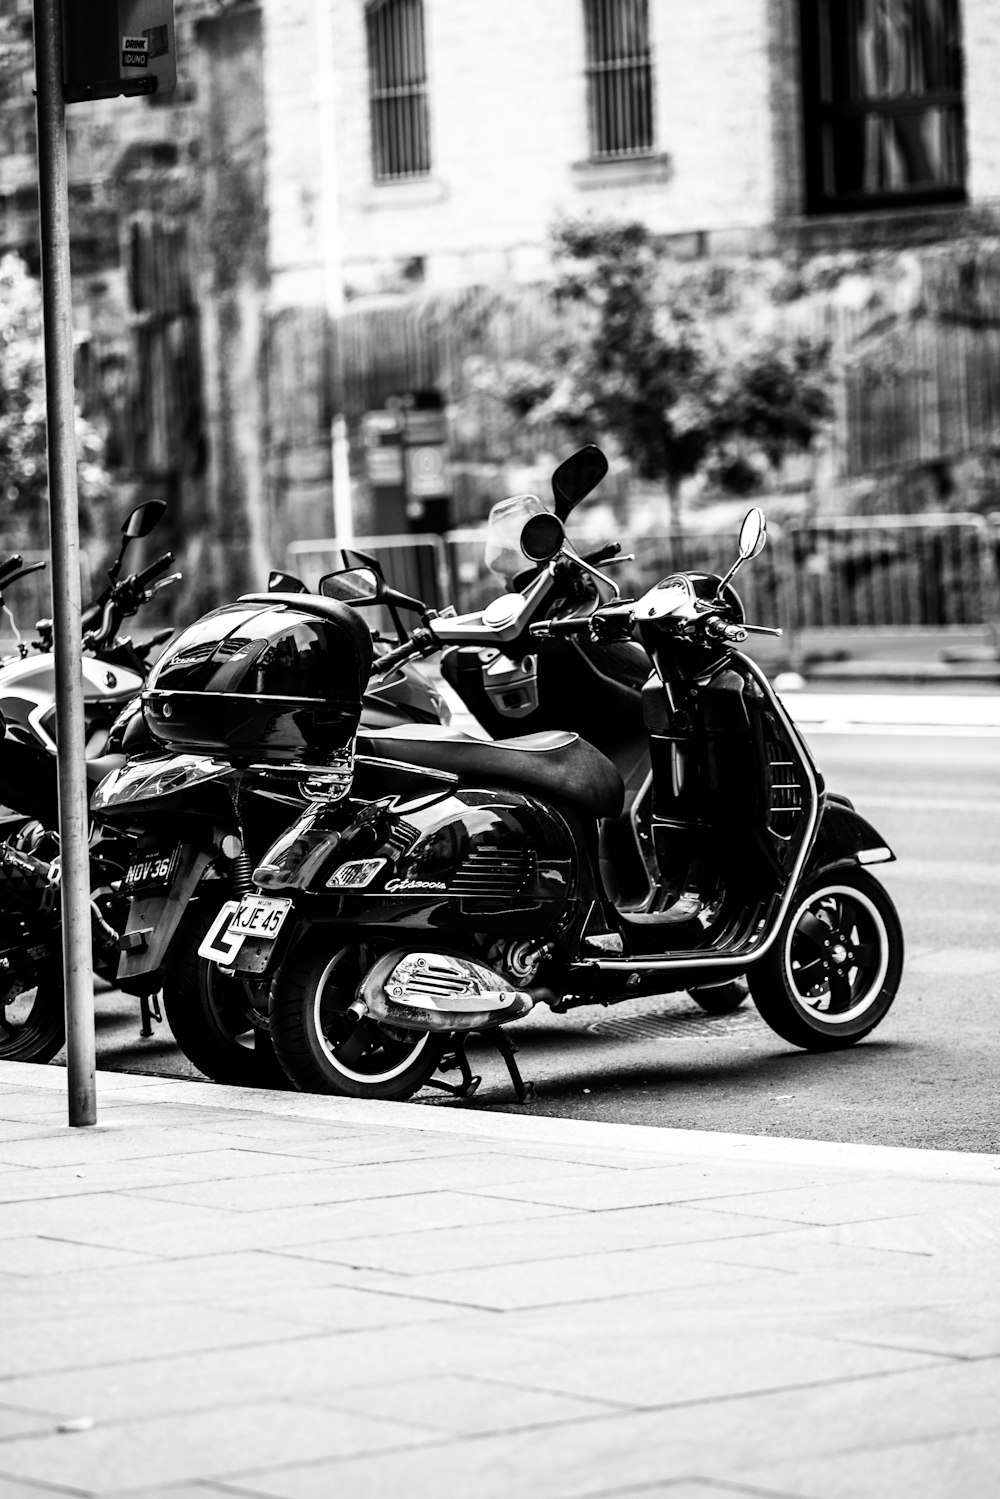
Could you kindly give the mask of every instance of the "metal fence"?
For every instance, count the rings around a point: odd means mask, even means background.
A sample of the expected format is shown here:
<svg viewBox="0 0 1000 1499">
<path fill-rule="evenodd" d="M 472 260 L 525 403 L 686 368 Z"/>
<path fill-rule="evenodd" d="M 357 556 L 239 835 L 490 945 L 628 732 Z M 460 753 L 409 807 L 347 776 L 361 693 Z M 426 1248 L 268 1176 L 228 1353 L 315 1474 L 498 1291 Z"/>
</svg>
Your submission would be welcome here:
<svg viewBox="0 0 1000 1499">
<path fill-rule="evenodd" d="M 913 630 L 981 627 L 995 632 L 1000 624 L 1000 517 L 966 513 L 864 518 L 847 517 L 769 528 L 767 548 L 739 577 L 739 589 L 750 619 L 778 625 L 791 635 L 810 630 Z M 354 545 L 378 557 L 392 585 L 438 608 L 453 602 L 460 612 L 480 608 L 501 586 L 483 563 L 485 531 L 469 528 L 445 534 L 356 538 Z M 635 553 L 635 560 L 615 567 L 614 574 L 624 594 L 636 597 L 672 570 L 696 570 L 724 573 L 735 555 L 733 535 L 687 527 L 681 535 L 621 535 L 622 551 Z M 321 573 L 342 565 L 335 540 L 295 543 L 289 550 L 289 566 L 314 587 Z"/>
</svg>

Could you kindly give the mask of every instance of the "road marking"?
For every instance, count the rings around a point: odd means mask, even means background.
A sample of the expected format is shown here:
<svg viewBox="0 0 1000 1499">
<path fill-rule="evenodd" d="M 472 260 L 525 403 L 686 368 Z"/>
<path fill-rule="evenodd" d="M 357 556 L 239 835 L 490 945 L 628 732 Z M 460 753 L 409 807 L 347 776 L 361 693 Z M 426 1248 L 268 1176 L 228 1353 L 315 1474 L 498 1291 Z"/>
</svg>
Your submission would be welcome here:
<svg viewBox="0 0 1000 1499">
<path fill-rule="evenodd" d="M 807 691 L 800 693 L 787 693 L 782 700 L 796 722 L 831 723 L 848 723 L 853 726 L 872 725 L 883 727 L 896 724 L 902 728 L 936 728 L 951 733 L 956 726 L 1000 732 L 1000 694 L 914 694 L 879 692 L 868 694 L 825 694 Z"/>
<path fill-rule="evenodd" d="M 824 734 L 852 736 L 863 735 L 908 737 L 967 738 L 991 739 L 1000 737 L 1000 727 L 964 725 L 957 725 L 949 727 L 923 724 L 913 724 L 857 722 L 846 719 L 811 722 L 806 719 L 796 719 L 797 726 L 807 735 Z"/>
<path fill-rule="evenodd" d="M 945 948 L 922 956 L 908 958 L 906 967 L 909 972 L 917 971 L 922 975 L 968 978 L 995 976 L 1000 970 L 1000 960 L 996 954 L 988 951 Z"/>
<path fill-rule="evenodd" d="M 872 791 L 858 792 L 854 798 L 860 805 L 859 810 L 869 807 L 907 810 L 920 814 L 927 812 L 966 813 L 973 814 L 979 819 L 984 820 L 989 817 L 1000 817 L 1000 799 L 981 797 L 928 796 L 916 790 L 908 795 Z"/>
<path fill-rule="evenodd" d="M 887 870 L 892 869 L 894 879 L 899 878 L 917 879 L 936 885 L 943 890 L 961 893 L 963 886 L 972 885 L 1000 888 L 1000 866 L 986 861 L 944 860 L 930 860 L 903 856 L 897 864 L 882 866 Z"/>
</svg>

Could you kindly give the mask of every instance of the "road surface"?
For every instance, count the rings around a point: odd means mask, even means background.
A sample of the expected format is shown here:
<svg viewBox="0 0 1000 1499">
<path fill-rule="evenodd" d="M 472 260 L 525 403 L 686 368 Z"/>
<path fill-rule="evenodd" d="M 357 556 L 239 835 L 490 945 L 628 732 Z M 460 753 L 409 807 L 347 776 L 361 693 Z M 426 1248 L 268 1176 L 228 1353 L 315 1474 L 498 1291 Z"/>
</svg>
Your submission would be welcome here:
<svg viewBox="0 0 1000 1499">
<path fill-rule="evenodd" d="M 887 732 L 871 726 L 866 731 L 814 733 L 810 740 L 831 788 L 847 792 L 897 851 L 899 863 L 877 869 L 900 908 L 908 946 L 903 984 L 893 1009 L 873 1037 L 846 1052 L 815 1056 L 796 1051 L 767 1029 L 750 1004 L 729 1018 L 709 1019 L 684 996 L 630 1002 L 612 1009 L 581 1009 L 559 1017 L 543 1009 L 517 1026 L 522 1073 L 536 1085 L 532 1108 L 545 1114 L 675 1127 L 978 1151 L 1000 1149 L 1000 774 L 1000 738 L 932 732 Z M 149 1040 L 139 1038 L 135 1001 L 105 993 L 98 997 L 98 1066 L 198 1077 L 161 1024 Z M 472 1108 L 516 1108 L 500 1057 L 479 1045 L 472 1057 L 484 1080 Z M 425 1092 L 421 1105 L 454 1107 L 445 1097 Z"/>
</svg>

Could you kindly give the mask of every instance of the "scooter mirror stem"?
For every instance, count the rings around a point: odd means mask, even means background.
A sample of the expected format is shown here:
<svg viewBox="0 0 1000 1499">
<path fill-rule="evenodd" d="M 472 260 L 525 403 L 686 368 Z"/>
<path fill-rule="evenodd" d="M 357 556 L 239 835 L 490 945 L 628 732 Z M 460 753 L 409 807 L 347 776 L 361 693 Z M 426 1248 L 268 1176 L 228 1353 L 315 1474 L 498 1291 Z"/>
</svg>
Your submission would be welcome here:
<svg viewBox="0 0 1000 1499">
<path fill-rule="evenodd" d="M 745 558 L 740 555 L 725 576 L 721 580 L 715 596 L 716 601 L 722 600 L 726 588 L 743 564 Z"/>
<path fill-rule="evenodd" d="M 582 570 L 608 587 L 611 591 L 612 598 L 616 600 L 621 597 L 621 591 L 615 581 L 597 568 L 585 561 L 567 541 L 561 548 L 556 560 L 560 557 L 565 557 Z"/>
<path fill-rule="evenodd" d="M 716 595 L 717 601 L 723 597 L 724 591 L 743 563 L 756 557 L 764 547 L 766 540 L 766 519 L 763 511 L 758 507 L 753 507 L 744 518 L 739 537 L 739 554 L 732 567 L 722 580 Z"/>
</svg>

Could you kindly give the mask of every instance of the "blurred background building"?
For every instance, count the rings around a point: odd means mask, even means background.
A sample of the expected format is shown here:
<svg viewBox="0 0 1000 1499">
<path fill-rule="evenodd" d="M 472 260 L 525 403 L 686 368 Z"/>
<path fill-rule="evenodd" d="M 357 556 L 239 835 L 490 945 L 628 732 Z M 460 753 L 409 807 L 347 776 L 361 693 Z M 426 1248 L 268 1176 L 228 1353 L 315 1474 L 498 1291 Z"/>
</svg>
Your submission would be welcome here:
<svg viewBox="0 0 1000 1499">
<path fill-rule="evenodd" d="M 179 86 L 170 99 L 73 104 L 69 112 L 80 394 L 107 434 L 109 460 L 123 486 L 168 497 L 190 573 L 207 597 L 260 578 L 291 541 L 330 534 L 334 522 L 335 417 L 346 418 L 352 508 L 358 532 L 436 531 L 478 519 L 512 481 L 511 455 L 529 469 L 546 444 L 484 415 L 468 374 L 484 357 L 530 356 L 549 327 L 550 228 L 558 217 L 641 220 L 679 260 L 775 258 L 811 269 L 805 319 L 835 341 L 839 364 L 836 412 L 821 481 L 829 505 L 1000 509 L 1000 109 L 1000 0 L 496 0 L 177 0 Z M 0 0 L 5 42 L 0 58 L 0 245 L 38 263 L 29 0 Z"/>
</svg>

